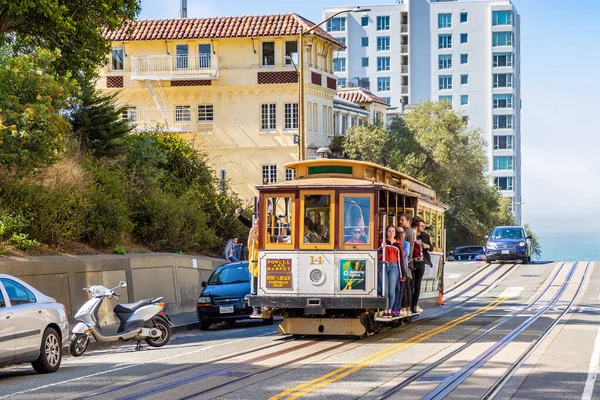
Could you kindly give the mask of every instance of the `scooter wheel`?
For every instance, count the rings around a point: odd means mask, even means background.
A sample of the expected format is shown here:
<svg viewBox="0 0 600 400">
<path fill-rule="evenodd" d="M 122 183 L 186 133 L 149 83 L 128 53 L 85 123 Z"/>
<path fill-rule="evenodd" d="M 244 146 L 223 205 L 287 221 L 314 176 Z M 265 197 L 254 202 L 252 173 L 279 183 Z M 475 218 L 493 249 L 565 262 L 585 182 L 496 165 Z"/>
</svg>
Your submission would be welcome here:
<svg viewBox="0 0 600 400">
<path fill-rule="evenodd" d="M 70 339 L 69 350 L 71 355 L 75 357 L 79 357 L 85 352 L 87 348 L 89 343 L 89 339 L 87 335 L 83 334 L 73 334 Z"/>
<path fill-rule="evenodd" d="M 152 338 L 148 337 L 144 339 L 150 346 L 155 347 L 161 347 L 167 344 L 170 340 L 171 335 L 171 331 L 169 325 L 161 319 L 155 319 L 151 322 L 153 322 L 154 328 L 159 329 L 162 335 L 158 338 Z"/>
</svg>

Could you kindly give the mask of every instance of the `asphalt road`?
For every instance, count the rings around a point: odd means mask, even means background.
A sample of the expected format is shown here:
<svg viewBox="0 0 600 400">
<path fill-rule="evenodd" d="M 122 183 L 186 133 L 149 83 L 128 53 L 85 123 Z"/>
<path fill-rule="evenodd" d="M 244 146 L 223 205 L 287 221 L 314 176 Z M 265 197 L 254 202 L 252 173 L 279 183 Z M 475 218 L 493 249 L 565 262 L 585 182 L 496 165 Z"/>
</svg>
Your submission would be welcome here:
<svg viewBox="0 0 600 400">
<path fill-rule="evenodd" d="M 448 398 L 465 399 L 479 398 L 546 330 L 547 335 L 518 367 L 498 392 L 497 398 L 560 399 L 585 399 L 600 398 L 600 387 L 595 380 L 600 356 L 600 278 L 594 264 L 554 263 L 525 265 L 464 263 L 448 263 L 445 277 L 446 287 L 455 286 L 455 290 L 448 290 L 445 306 L 428 308 L 410 324 L 395 328 L 385 328 L 381 333 L 362 339 L 305 337 L 296 339 L 279 335 L 275 326 L 264 326 L 258 321 L 242 321 L 232 325 L 224 325 L 207 332 L 191 331 L 176 335 L 168 346 L 161 349 L 146 348 L 135 352 L 135 345 L 124 345 L 90 352 L 79 358 L 65 357 L 59 372 L 47 375 L 37 375 L 29 365 L 15 366 L 0 370 L 0 399 L 128 399 L 149 398 L 172 399 L 196 398 L 245 399 L 289 398 L 334 399 L 376 398 L 438 361 L 448 359 L 398 392 L 390 394 L 390 398 L 442 398 L 431 395 L 432 391 L 459 373 L 474 360 L 483 359 L 487 352 L 528 321 L 530 326 L 480 367 L 473 370 L 460 386 L 443 394 Z M 470 345 L 465 345 L 489 330 L 489 335 Z M 465 348 L 451 357 L 451 351 Z M 570 311 L 564 312 L 573 299 Z M 493 328 L 506 319 L 501 327 Z"/>
</svg>

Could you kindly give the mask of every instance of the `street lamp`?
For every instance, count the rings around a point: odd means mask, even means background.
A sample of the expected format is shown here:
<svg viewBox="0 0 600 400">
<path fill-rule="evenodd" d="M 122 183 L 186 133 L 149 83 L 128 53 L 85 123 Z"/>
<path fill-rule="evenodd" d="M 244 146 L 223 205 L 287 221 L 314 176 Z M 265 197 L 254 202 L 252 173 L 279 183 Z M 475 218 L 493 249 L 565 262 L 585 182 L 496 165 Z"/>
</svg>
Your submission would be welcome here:
<svg viewBox="0 0 600 400">
<path fill-rule="evenodd" d="M 371 9 L 362 9 L 359 7 L 351 9 L 347 9 L 339 11 L 331 15 L 327 18 L 304 31 L 304 27 L 300 26 L 299 57 L 298 56 L 299 92 L 298 126 L 299 132 L 299 160 L 302 161 L 306 159 L 306 144 L 305 121 L 305 107 L 304 84 L 304 36 L 310 33 L 318 27 L 340 14 L 351 12 L 367 12 Z"/>
</svg>

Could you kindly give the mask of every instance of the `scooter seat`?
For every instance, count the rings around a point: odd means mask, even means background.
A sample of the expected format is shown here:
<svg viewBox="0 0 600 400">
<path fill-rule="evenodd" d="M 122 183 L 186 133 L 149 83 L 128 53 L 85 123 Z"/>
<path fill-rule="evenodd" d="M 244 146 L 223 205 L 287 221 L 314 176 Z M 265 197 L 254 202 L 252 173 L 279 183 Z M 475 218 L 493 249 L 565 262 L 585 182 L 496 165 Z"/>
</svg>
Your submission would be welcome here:
<svg viewBox="0 0 600 400">
<path fill-rule="evenodd" d="M 153 298 L 149 299 L 145 299 L 134 303 L 121 303 L 114 307 L 114 312 L 117 314 L 129 314 L 134 312 L 138 309 L 146 305 L 151 304 L 157 300 L 157 298 Z"/>
</svg>

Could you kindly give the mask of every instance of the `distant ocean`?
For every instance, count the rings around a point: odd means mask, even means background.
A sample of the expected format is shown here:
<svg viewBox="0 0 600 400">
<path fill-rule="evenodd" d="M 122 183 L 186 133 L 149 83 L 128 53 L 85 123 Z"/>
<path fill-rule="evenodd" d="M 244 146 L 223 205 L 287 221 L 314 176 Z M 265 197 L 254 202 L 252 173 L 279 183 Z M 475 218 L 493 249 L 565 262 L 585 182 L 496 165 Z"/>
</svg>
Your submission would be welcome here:
<svg viewBox="0 0 600 400">
<path fill-rule="evenodd" d="M 565 233 L 563 235 L 554 233 L 548 234 L 538 233 L 537 235 L 541 245 L 542 255 L 540 259 L 544 261 L 600 261 L 600 233 L 567 233 L 565 228 L 561 228 Z"/>
</svg>

